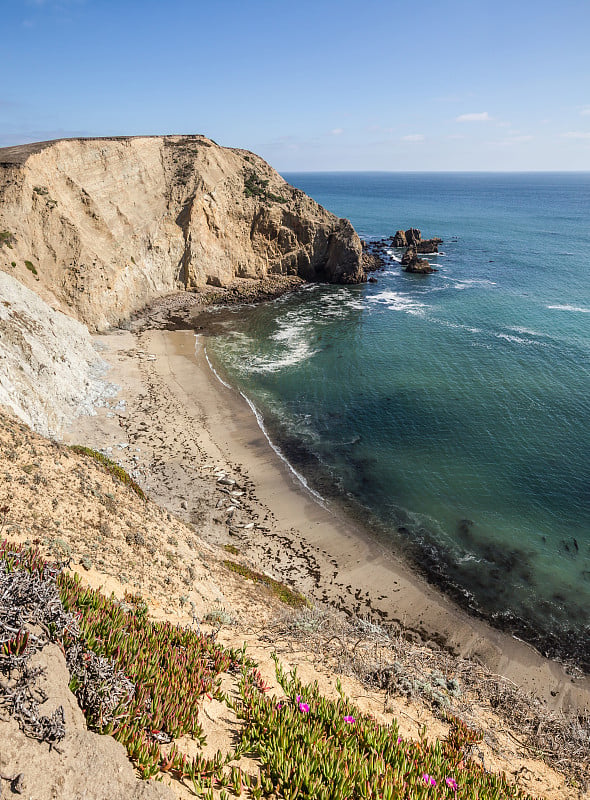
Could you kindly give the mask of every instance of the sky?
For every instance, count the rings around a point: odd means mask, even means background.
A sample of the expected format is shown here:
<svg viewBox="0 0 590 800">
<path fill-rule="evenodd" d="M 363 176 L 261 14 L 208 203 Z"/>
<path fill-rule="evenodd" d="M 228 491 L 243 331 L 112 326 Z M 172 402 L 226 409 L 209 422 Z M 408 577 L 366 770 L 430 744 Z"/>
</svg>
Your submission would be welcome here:
<svg viewBox="0 0 590 800">
<path fill-rule="evenodd" d="M 103 0 L 0 0 L 2 23 L 0 51 L 0 146 L 64 137 L 202 133 L 225 146 L 243 147 L 258 153 L 280 171 L 398 170 L 590 170 L 590 0 L 411 0 Z"/>
</svg>

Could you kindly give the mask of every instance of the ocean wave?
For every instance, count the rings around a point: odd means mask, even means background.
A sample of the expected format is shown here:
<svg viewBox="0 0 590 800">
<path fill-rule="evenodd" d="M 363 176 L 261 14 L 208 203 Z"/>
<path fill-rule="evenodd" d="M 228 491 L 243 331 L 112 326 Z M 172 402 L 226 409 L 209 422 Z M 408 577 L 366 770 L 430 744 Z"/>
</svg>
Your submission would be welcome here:
<svg viewBox="0 0 590 800">
<path fill-rule="evenodd" d="M 524 327 L 518 326 L 511 326 L 507 329 L 519 334 L 537 337 L 545 337 L 548 335 L 543 333 L 528 329 Z"/>
<path fill-rule="evenodd" d="M 488 279 L 465 279 L 465 280 L 449 277 L 448 279 L 454 284 L 454 288 L 461 290 L 470 288 L 479 287 L 487 288 L 490 287 L 495 287 L 497 283 Z"/>
<path fill-rule="evenodd" d="M 255 405 L 244 392 L 240 391 L 240 394 L 247 403 L 252 411 L 262 432 L 273 450 L 276 454 L 286 465 L 291 472 L 308 492 L 313 495 L 317 502 L 325 508 L 326 504 L 324 499 L 320 494 L 310 487 L 304 476 L 299 473 L 288 460 L 277 445 L 271 439 L 266 429 L 262 416 Z"/>
<path fill-rule="evenodd" d="M 590 313 L 590 308 L 583 307 L 564 304 L 562 305 L 547 305 L 546 308 L 552 310 L 557 310 L 574 312 L 583 313 Z"/>
<path fill-rule="evenodd" d="M 474 334 L 483 333 L 483 330 L 479 328 L 466 325 L 462 323 L 456 323 L 436 318 L 433 318 L 432 321 L 443 326 L 455 329 L 465 330 L 469 332 Z"/>
<path fill-rule="evenodd" d="M 221 377 L 210 361 L 206 348 L 204 346 L 203 350 L 205 357 L 209 367 L 213 373 L 219 381 L 221 383 L 226 387 L 232 389 L 231 385 L 221 378 Z M 195 354 L 197 351 L 198 343 L 196 340 L 195 345 Z M 198 340 L 198 335 L 196 335 L 194 339 Z"/>
<path fill-rule="evenodd" d="M 492 333 L 492 335 L 497 338 L 516 344 L 531 345 L 543 346 L 547 346 L 546 343 L 540 342 L 533 339 L 526 339 L 519 336 L 498 331 Z"/>
<path fill-rule="evenodd" d="M 315 355 L 319 351 L 314 349 L 304 342 L 299 342 L 293 349 L 281 356 L 275 356 L 271 355 L 253 357 L 244 364 L 246 371 L 264 373 L 275 372 L 289 367 L 307 360 Z"/>
<path fill-rule="evenodd" d="M 429 307 L 427 304 L 422 303 L 411 296 L 390 290 L 386 290 L 366 298 L 366 301 L 371 304 L 376 304 L 385 305 L 389 310 L 400 311 L 410 314 L 419 316 L 423 316 Z"/>
</svg>

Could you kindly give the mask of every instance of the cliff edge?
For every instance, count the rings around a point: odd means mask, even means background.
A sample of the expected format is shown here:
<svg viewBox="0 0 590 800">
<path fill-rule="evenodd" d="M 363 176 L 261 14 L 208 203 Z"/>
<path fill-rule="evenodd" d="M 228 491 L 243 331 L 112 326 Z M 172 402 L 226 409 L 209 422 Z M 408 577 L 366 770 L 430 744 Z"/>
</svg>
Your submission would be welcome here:
<svg viewBox="0 0 590 800">
<path fill-rule="evenodd" d="M 179 289 L 193 290 L 206 285 L 227 286 L 237 278 L 263 278 L 270 274 L 297 275 L 306 280 L 356 284 L 364 279 L 360 240 L 349 221 L 335 217 L 302 192 L 291 186 L 261 158 L 247 151 L 221 147 L 203 136 L 119 137 L 99 139 L 71 139 L 0 149 L 0 268 L 25 284 L 53 306 L 87 324 L 92 329 L 103 329 L 118 323 L 155 298 Z"/>
</svg>

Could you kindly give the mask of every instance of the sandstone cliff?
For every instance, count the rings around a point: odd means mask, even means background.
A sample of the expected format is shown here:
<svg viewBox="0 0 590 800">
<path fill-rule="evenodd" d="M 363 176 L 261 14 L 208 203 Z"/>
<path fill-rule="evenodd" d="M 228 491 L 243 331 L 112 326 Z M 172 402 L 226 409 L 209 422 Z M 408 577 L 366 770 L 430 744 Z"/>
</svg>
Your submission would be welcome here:
<svg viewBox="0 0 590 800">
<path fill-rule="evenodd" d="M 364 279 L 360 241 L 349 222 L 335 217 L 299 190 L 290 186 L 262 159 L 248 151 L 224 148 L 201 136 L 172 136 L 66 140 L 0 149 L 0 268 L 28 286 L 52 305 L 98 330 L 116 324 L 152 299 L 180 288 L 191 290 L 206 285 L 225 286 L 239 277 L 262 278 L 269 274 L 298 275 L 304 279 L 357 284 Z"/>
</svg>

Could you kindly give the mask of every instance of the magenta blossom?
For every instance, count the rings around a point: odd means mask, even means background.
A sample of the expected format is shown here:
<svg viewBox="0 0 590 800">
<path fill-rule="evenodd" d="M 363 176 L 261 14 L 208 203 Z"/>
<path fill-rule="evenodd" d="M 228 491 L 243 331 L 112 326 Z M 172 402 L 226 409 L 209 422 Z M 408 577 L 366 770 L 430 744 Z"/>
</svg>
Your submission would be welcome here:
<svg viewBox="0 0 590 800">
<path fill-rule="evenodd" d="M 459 790 L 458 789 L 458 785 L 456 781 L 452 778 L 447 777 L 446 779 L 446 783 L 449 787 L 455 791 Z"/>
<path fill-rule="evenodd" d="M 355 722 L 355 717 L 348 715 L 349 716 L 344 716 L 344 720 L 345 722 L 350 724 Z"/>
<path fill-rule="evenodd" d="M 425 783 L 434 787 L 436 786 L 436 782 L 435 778 L 425 773 L 422 777 Z"/>
<path fill-rule="evenodd" d="M 299 708 L 301 712 L 306 713 L 310 712 L 310 707 L 307 703 L 301 702 L 299 704 Z"/>
</svg>

